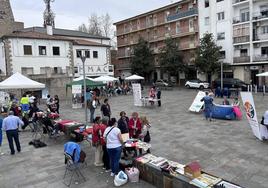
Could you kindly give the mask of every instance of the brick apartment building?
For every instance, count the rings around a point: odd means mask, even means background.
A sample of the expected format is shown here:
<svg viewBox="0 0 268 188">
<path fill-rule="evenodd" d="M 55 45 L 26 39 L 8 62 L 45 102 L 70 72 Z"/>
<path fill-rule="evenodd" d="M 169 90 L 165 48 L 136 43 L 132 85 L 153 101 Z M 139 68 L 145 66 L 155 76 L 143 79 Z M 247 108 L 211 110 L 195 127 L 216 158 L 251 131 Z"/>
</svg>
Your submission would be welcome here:
<svg viewBox="0 0 268 188">
<path fill-rule="evenodd" d="M 129 18 L 115 23 L 117 35 L 117 43 L 118 51 L 117 56 L 118 60 L 115 66 L 115 72 L 117 72 L 123 77 L 129 75 L 131 71 L 130 64 L 130 57 L 133 50 L 133 46 L 137 43 L 139 38 L 141 37 L 148 41 L 151 49 L 153 50 L 154 58 L 154 64 L 157 70 L 151 75 L 152 80 L 161 79 L 161 78 L 166 79 L 168 75 L 160 71 L 160 65 L 158 57 L 160 50 L 164 45 L 165 39 L 169 37 L 179 39 L 179 49 L 183 52 L 184 62 L 190 65 L 194 65 L 194 51 L 199 42 L 198 27 L 198 8 L 196 0 L 183 0 L 154 10 Z M 196 77 L 196 72 L 194 69 L 190 74 L 186 75 L 184 74 L 180 74 L 180 78 L 182 81 L 186 77 Z"/>
</svg>

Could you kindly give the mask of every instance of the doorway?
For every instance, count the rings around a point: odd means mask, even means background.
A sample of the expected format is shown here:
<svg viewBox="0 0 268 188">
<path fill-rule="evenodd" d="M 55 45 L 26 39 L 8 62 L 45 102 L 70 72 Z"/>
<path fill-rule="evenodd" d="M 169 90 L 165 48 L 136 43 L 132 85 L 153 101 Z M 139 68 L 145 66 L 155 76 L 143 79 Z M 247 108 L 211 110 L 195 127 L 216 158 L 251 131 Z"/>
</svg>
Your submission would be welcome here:
<svg viewBox="0 0 268 188">
<path fill-rule="evenodd" d="M 257 85 L 258 87 L 259 83 L 259 78 L 255 75 L 259 73 L 259 71 L 257 70 L 251 70 L 251 77 L 252 83 L 253 85 Z"/>
</svg>

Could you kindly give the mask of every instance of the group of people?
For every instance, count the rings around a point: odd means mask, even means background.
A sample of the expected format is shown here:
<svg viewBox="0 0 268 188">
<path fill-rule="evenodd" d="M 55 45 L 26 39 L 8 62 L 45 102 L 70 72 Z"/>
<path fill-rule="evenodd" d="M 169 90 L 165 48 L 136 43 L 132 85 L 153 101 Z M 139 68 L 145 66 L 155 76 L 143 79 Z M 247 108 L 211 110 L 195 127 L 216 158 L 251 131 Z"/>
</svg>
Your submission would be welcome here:
<svg viewBox="0 0 268 188">
<path fill-rule="evenodd" d="M 98 116 L 94 119 L 93 128 L 92 141 L 95 148 L 95 163 L 94 161 L 95 166 L 103 166 L 107 173 L 111 171 L 111 176 L 116 175 L 119 171 L 119 162 L 121 157 L 122 151 L 125 155 L 127 152 L 124 147 L 122 147 L 124 143 L 123 139 L 123 135 L 127 134 L 128 137 L 131 138 L 139 139 L 145 142 L 150 142 L 150 135 L 149 130 L 151 126 L 149 122 L 145 116 L 139 117 L 137 112 L 133 112 L 131 118 L 128 118 L 125 112 L 120 112 L 120 117 L 118 121 L 114 118 L 110 118 L 110 116 L 104 116 L 108 114 L 104 114 L 102 118 Z"/>
<path fill-rule="evenodd" d="M 156 97 L 158 104 L 159 108 L 161 105 L 161 91 L 160 89 L 155 87 L 156 86 L 152 86 L 149 91 L 149 97 L 153 99 L 155 99 Z M 150 101 L 151 105 L 154 105 L 154 101 L 152 101 L 154 100 Z"/>
</svg>

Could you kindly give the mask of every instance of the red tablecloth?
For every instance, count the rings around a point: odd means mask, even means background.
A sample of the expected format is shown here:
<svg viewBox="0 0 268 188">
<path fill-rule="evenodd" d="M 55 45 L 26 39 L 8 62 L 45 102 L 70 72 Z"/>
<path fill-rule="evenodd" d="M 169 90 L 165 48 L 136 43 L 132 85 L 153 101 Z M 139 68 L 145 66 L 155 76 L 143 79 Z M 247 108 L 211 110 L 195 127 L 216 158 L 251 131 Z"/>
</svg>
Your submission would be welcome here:
<svg viewBox="0 0 268 188">
<path fill-rule="evenodd" d="M 73 123 L 74 124 L 78 124 L 78 122 L 73 120 L 62 120 L 58 121 L 54 121 L 59 125 L 59 129 L 63 131 L 65 131 L 65 127 Z"/>
</svg>

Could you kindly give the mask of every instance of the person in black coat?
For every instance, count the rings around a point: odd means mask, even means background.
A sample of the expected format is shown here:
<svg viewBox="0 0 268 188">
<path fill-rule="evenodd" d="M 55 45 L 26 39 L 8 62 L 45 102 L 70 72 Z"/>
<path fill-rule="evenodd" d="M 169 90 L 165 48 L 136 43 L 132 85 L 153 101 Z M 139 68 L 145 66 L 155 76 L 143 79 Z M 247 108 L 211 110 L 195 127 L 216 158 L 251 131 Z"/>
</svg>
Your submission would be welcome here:
<svg viewBox="0 0 268 188">
<path fill-rule="evenodd" d="M 121 111 L 120 114 L 120 118 L 117 123 L 118 123 L 118 128 L 120 129 L 121 133 L 122 134 L 129 133 L 128 125 L 129 121 L 129 118 L 127 117 L 125 112 L 123 111 Z"/>
<path fill-rule="evenodd" d="M 157 90 L 157 94 L 156 94 L 158 101 L 158 105 L 160 108 L 161 104 L 161 91 L 158 87 Z"/>
</svg>

